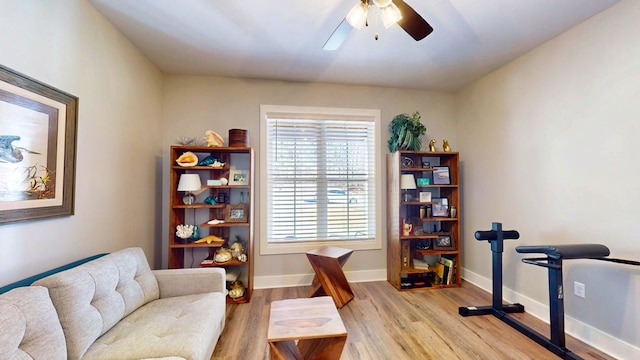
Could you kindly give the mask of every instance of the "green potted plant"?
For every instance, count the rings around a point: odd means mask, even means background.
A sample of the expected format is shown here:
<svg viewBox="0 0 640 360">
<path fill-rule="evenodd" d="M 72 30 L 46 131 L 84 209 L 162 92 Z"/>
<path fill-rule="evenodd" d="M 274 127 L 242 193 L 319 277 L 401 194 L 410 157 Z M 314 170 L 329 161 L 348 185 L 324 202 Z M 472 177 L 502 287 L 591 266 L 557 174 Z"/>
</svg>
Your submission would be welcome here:
<svg viewBox="0 0 640 360">
<path fill-rule="evenodd" d="M 388 141 L 389 150 L 392 153 L 399 150 L 420 151 L 421 147 L 421 136 L 426 133 L 426 128 L 420 121 L 421 116 L 417 110 L 412 116 L 404 113 L 396 115 L 389 124 L 388 128 L 391 133 L 391 136 Z"/>
</svg>

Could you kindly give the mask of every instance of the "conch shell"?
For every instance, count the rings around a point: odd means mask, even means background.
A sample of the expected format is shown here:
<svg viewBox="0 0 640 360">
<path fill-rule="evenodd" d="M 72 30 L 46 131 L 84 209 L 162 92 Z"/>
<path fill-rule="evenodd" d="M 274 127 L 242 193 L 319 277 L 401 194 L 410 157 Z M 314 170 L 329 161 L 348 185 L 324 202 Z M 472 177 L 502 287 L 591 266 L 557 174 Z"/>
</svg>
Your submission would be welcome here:
<svg viewBox="0 0 640 360">
<path fill-rule="evenodd" d="M 215 132 L 211 130 L 205 131 L 205 135 L 204 139 L 207 145 L 207 147 L 222 147 L 224 144 L 224 139 L 220 135 Z"/>
<path fill-rule="evenodd" d="M 185 152 L 176 159 L 176 162 L 179 166 L 186 167 L 194 166 L 198 164 L 198 159 L 197 155 L 192 152 Z"/>
</svg>

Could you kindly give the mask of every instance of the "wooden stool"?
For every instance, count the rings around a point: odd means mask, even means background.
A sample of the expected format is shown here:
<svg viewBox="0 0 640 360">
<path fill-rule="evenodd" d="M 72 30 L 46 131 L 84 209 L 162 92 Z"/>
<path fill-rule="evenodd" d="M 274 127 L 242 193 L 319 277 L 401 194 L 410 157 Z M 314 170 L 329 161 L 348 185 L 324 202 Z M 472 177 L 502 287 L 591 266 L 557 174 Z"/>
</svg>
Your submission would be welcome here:
<svg viewBox="0 0 640 360">
<path fill-rule="evenodd" d="M 315 275 L 313 280 L 311 289 L 308 296 L 312 297 L 324 295 L 329 295 L 333 300 L 337 308 L 341 308 L 351 300 L 353 299 L 354 295 L 344 274 L 342 268 L 354 250 L 326 246 L 321 248 L 309 251 L 306 254 L 315 272 Z"/>
<path fill-rule="evenodd" d="M 339 314 L 329 296 L 313 298 L 304 298 L 275 301 L 271 303 L 267 340 L 270 345 L 270 359 L 339 359 L 347 339 L 347 333 Z"/>
</svg>

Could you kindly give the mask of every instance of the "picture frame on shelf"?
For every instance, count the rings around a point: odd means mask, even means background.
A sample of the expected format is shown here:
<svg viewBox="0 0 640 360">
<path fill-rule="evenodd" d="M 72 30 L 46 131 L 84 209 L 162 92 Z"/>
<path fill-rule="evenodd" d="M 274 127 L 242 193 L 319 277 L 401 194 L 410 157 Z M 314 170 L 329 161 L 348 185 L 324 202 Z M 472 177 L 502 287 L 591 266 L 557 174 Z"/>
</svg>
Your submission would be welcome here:
<svg viewBox="0 0 640 360">
<path fill-rule="evenodd" d="M 422 167 L 423 169 L 427 169 L 430 168 L 431 165 L 430 162 L 426 161 L 422 161 Z"/>
<path fill-rule="evenodd" d="M 431 202 L 432 196 L 431 192 L 427 192 L 429 191 L 425 192 L 420 192 L 419 197 L 419 201 L 422 202 Z"/>
<path fill-rule="evenodd" d="M 0 65 L 0 141 L 5 148 L 0 157 L 0 216 L 0 224 L 64 216 L 75 215 L 74 198 L 78 109 L 79 98 Z"/>
<path fill-rule="evenodd" d="M 247 207 L 242 204 L 230 204 L 225 207 L 224 221 L 230 223 L 247 223 Z"/>
<path fill-rule="evenodd" d="M 436 185 L 450 185 L 451 183 L 450 175 L 450 171 L 448 166 L 434 166 L 433 169 L 433 184 Z"/>
<path fill-rule="evenodd" d="M 449 206 L 448 199 L 449 198 L 443 197 L 439 198 L 432 198 L 432 211 L 431 216 L 436 217 L 448 217 L 449 210 Z"/>
<path fill-rule="evenodd" d="M 248 171 L 244 170 L 232 169 L 230 172 L 229 179 L 228 181 L 229 185 L 249 185 Z"/>
<path fill-rule="evenodd" d="M 455 250 L 455 245 L 451 234 L 445 234 L 438 235 L 438 237 L 434 240 L 433 245 L 434 250 Z"/>
<path fill-rule="evenodd" d="M 429 186 L 430 184 L 430 178 L 418 178 L 417 181 L 417 186 L 420 187 Z"/>
</svg>

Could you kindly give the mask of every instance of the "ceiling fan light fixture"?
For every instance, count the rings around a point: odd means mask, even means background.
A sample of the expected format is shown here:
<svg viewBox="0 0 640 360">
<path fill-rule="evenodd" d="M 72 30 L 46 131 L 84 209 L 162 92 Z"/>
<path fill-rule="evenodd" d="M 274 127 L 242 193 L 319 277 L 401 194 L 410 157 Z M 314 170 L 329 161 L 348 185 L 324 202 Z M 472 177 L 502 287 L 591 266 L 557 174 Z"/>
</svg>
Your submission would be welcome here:
<svg viewBox="0 0 640 360">
<path fill-rule="evenodd" d="M 380 8 L 382 18 L 384 27 L 388 28 L 402 19 L 402 15 L 398 7 L 393 3 L 389 0 L 389 5 Z"/>
<path fill-rule="evenodd" d="M 367 19 L 368 5 L 367 1 L 361 1 L 352 8 L 349 12 L 346 18 L 347 22 L 353 27 L 357 29 L 361 29 L 365 24 Z"/>
</svg>

